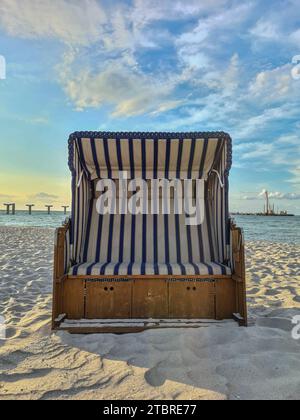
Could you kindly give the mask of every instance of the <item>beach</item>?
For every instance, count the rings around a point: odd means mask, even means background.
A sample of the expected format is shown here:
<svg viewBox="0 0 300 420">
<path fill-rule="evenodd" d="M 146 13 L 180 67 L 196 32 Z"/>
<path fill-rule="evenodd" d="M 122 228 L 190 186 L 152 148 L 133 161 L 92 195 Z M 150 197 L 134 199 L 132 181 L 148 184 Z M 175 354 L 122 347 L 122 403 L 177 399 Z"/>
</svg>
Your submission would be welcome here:
<svg viewBox="0 0 300 420">
<path fill-rule="evenodd" d="M 292 318 L 300 313 L 300 268 L 299 263 L 300 245 L 266 241 L 246 241 L 247 273 L 247 297 L 249 308 L 250 328 L 240 328 L 232 320 L 195 329 L 152 330 L 137 334 L 113 335 L 71 335 L 65 332 L 52 332 L 50 327 L 54 230 L 49 228 L 8 227 L 0 226 L 0 314 L 5 317 L 7 340 L 0 340 L 0 399 L 175 399 L 227 399 L 231 400 L 248 399 L 300 399 L 300 341 L 292 337 Z"/>
</svg>

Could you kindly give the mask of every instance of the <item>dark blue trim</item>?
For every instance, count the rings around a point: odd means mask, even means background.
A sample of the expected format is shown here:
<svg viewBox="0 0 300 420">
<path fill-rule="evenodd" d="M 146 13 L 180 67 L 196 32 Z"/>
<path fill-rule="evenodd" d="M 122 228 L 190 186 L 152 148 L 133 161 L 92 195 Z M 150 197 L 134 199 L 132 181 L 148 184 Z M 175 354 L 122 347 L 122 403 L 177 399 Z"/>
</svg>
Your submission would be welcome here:
<svg viewBox="0 0 300 420">
<path fill-rule="evenodd" d="M 106 165 L 108 173 L 108 178 L 111 178 L 112 174 L 111 166 L 110 161 L 109 153 L 108 148 L 108 142 L 107 138 L 103 138 L 103 144 L 105 157 Z"/>
<path fill-rule="evenodd" d="M 108 250 L 107 257 L 107 262 L 101 266 L 100 275 L 105 275 L 105 271 L 107 266 L 111 263 L 112 248 L 113 238 L 114 220 L 114 214 L 111 214 L 110 216 L 109 229 L 108 243 L 107 252 Z"/>
<path fill-rule="evenodd" d="M 180 178 L 181 166 L 182 156 L 183 144 L 183 140 L 181 137 L 179 141 L 178 155 L 177 164 L 176 176 L 179 180 Z"/>
<path fill-rule="evenodd" d="M 135 243 L 136 221 L 136 215 L 132 214 L 132 218 L 131 233 L 131 254 L 130 261 L 133 263 L 135 260 Z"/>
<path fill-rule="evenodd" d="M 207 263 L 201 263 L 204 264 L 208 269 L 209 275 L 213 275 L 214 274 L 213 269 L 211 265 Z"/>
<path fill-rule="evenodd" d="M 148 215 L 144 214 L 142 216 L 143 221 L 142 232 L 142 262 L 146 262 L 147 260 L 147 216 Z"/>
<path fill-rule="evenodd" d="M 176 242 L 177 261 L 180 262 L 181 262 L 181 255 L 180 238 L 180 228 L 179 215 L 177 214 L 175 214 L 175 223 L 176 241 Z"/>
<path fill-rule="evenodd" d="M 90 236 L 91 224 L 92 217 L 93 203 L 93 199 L 90 199 L 90 203 L 89 208 L 87 225 L 85 242 L 84 245 L 83 262 L 87 262 L 87 258 L 89 241 Z"/>
<path fill-rule="evenodd" d="M 192 177 L 192 167 L 194 159 L 195 152 L 196 140 L 197 139 L 192 139 L 192 143 L 191 146 L 189 162 L 188 167 L 188 179 L 191 179 Z"/>
<path fill-rule="evenodd" d="M 192 246 L 191 231 L 191 227 L 190 225 L 186 225 L 187 241 L 188 249 L 189 263 L 193 266 L 196 275 L 200 275 L 199 267 L 193 262 L 193 255 Z"/>
<path fill-rule="evenodd" d="M 158 235 L 157 237 L 158 229 L 158 216 L 159 215 L 155 214 L 153 216 L 153 257 L 155 270 L 155 274 L 159 275 L 158 264 L 157 266 L 158 260 Z"/>
<path fill-rule="evenodd" d="M 98 178 L 102 177 L 101 176 L 99 164 L 97 157 L 97 153 L 95 144 L 95 140 L 93 137 L 91 140 L 91 147 L 93 159 L 94 162 L 97 175 Z"/>
<path fill-rule="evenodd" d="M 220 263 L 214 262 L 214 263 L 220 267 L 222 272 L 222 275 L 226 275 L 226 270 L 225 266 Z"/>
<path fill-rule="evenodd" d="M 135 177 L 135 172 L 134 157 L 134 153 L 133 142 L 132 138 L 129 138 L 128 142 L 129 150 L 130 163 L 131 173 L 131 179 L 134 179 Z"/>
<path fill-rule="evenodd" d="M 204 167 L 206 159 L 207 152 L 208 146 L 208 139 L 205 139 L 201 160 L 199 171 L 199 178 L 202 179 L 203 179 L 204 171 Z"/>
<path fill-rule="evenodd" d="M 168 222 L 169 222 L 168 214 L 165 214 L 164 217 L 165 236 L 165 260 L 168 270 L 168 274 L 171 275 L 173 274 L 172 265 L 171 267 L 170 260 L 169 241 L 169 226 Z"/>
<path fill-rule="evenodd" d="M 122 155 L 121 150 L 120 139 L 118 136 L 116 139 L 116 147 L 117 155 L 119 170 L 122 171 L 123 171 Z"/>
<path fill-rule="evenodd" d="M 99 262 L 100 262 L 100 256 L 101 248 L 100 250 L 102 235 L 103 219 L 103 215 L 101 214 L 99 215 L 98 226 L 97 239 L 96 256 L 96 261 Z"/>
<path fill-rule="evenodd" d="M 213 240 L 212 235 L 212 230 L 210 214 L 210 204 L 208 198 L 208 185 L 206 185 L 205 192 L 205 201 L 206 215 L 207 221 L 208 239 L 210 252 L 210 256 L 212 261 L 215 261 L 215 256 L 214 247 L 212 241 Z"/>
<path fill-rule="evenodd" d="M 198 233 L 198 237 L 199 251 L 200 261 L 204 261 L 204 252 L 203 243 L 202 239 L 203 239 L 202 225 L 198 225 L 197 227 Z"/>
</svg>

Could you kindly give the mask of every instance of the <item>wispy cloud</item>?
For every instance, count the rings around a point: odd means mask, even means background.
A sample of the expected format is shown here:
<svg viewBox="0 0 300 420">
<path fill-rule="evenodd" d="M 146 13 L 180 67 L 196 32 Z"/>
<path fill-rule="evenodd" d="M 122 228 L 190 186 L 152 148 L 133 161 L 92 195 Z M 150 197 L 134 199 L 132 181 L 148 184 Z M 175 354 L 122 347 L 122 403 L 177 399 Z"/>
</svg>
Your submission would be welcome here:
<svg viewBox="0 0 300 420">
<path fill-rule="evenodd" d="M 59 198 L 60 197 L 54 194 L 50 194 L 45 192 L 39 192 L 39 193 L 32 195 L 28 198 L 31 200 L 36 200 L 40 202 L 57 201 Z"/>
<path fill-rule="evenodd" d="M 41 38 L 54 38 L 73 45 L 86 45 L 98 40 L 103 32 L 103 26 L 106 20 L 106 15 L 104 10 L 96 0 L 72 0 L 72 2 L 65 0 L 1 0 L 0 5 L 0 25 L 11 35 L 32 39 Z"/>
<path fill-rule="evenodd" d="M 300 200 L 300 193 L 284 192 L 274 191 L 276 192 L 268 192 L 268 195 L 270 199 L 281 200 L 289 200 L 293 201 L 296 200 Z M 253 193 L 250 195 L 244 196 L 243 199 L 246 200 L 251 201 L 256 200 L 265 199 L 266 194 L 266 190 L 265 189 L 258 193 Z"/>
</svg>

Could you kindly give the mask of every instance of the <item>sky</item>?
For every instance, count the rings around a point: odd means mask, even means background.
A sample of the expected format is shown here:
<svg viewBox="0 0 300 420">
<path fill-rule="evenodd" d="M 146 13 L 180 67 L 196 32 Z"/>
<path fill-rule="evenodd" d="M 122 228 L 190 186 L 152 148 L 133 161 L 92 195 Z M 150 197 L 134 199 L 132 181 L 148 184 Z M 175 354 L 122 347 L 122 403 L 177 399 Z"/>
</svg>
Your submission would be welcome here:
<svg viewBox="0 0 300 420">
<path fill-rule="evenodd" d="M 226 131 L 232 136 L 234 150 L 231 177 L 231 211 L 255 211 L 263 209 L 264 203 L 262 191 L 268 190 L 276 207 L 300 215 L 300 0 L 272 0 L 249 1 L 221 0 L 125 0 L 121 1 L 95 0 L 0 0 L 0 204 L 13 200 L 19 209 L 31 202 L 36 203 L 36 208 L 44 208 L 44 204 L 53 204 L 57 208 L 70 202 L 70 176 L 67 164 L 67 140 L 70 133 L 76 131 Z"/>
</svg>

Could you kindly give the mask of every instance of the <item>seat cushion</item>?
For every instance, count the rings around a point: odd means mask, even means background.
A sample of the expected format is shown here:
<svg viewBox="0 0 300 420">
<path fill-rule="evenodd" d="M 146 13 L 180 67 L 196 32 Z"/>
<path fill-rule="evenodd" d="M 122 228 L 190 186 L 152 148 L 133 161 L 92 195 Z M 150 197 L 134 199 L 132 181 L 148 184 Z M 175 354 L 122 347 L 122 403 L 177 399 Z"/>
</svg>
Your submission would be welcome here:
<svg viewBox="0 0 300 420">
<path fill-rule="evenodd" d="M 68 275 L 189 275 L 231 275 L 232 273 L 231 269 L 224 265 L 217 263 L 167 263 L 123 263 L 96 263 L 88 262 L 72 266 Z"/>
</svg>

